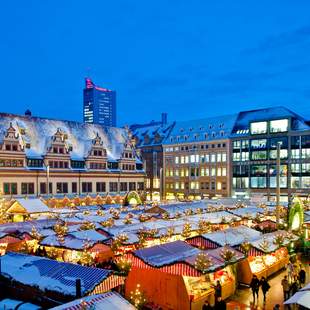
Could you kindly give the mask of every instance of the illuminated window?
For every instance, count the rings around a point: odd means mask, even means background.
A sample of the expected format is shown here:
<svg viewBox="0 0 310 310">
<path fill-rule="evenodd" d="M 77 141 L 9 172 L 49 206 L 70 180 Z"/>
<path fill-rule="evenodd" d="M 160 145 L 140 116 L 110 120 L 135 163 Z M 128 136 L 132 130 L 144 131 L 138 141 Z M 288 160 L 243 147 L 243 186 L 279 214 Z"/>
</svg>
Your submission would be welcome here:
<svg viewBox="0 0 310 310">
<path fill-rule="evenodd" d="M 179 156 L 175 157 L 175 164 L 179 164 L 179 157 L 177 157 Z"/>
<path fill-rule="evenodd" d="M 284 132 L 288 131 L 288 119 L 281 119 L 283 120 L 278 120 L 270 121 L 270 132 L 273 133 Z"/>
<path fill-rule="evenodd" d="M 227 172 L 226 168 L 224 166 L 222 169 L 222 176 L 226 176 Z"/>
<path fill-rule="evenodd" d="M 217 169 L 217 176 L 222 176 L 222 171 L 220 167 L 218 168 Z"/>
<path fill-rule="evenodd" d="M 267 133 L 267 122 L 253 122 L 255 123 L 251 123 L 250 128 L 251 134 L 263 134 Z"/>
<path fill-rule="evenodd" d="M 221 190 L 222 188 L 222 183 L 221 182 L 217 182 L 217 190 Z"/>
</svg>

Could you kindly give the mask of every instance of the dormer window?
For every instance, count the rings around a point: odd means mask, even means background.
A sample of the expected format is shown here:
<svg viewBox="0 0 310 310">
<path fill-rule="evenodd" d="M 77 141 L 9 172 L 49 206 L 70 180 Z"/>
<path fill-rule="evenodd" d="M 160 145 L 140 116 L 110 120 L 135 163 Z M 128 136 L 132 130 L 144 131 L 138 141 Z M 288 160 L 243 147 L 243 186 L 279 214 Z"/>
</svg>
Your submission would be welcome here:
<svg viewBox="0 0 310 310">
<path fill-rule="evenodd" d="M 215 132 L 212 132 L 212 136 L 213 138 L 217 135 L 216 134 Z"/>
<path fill-rule="evenodd" d="M 184 129 L 182 128 L 181 127 L 180 132 L 184 132 Z"/>
<path fill-rule="evenodd" d="M 224 131 L 220 131 L 220 135 L 223 136 L 224 136 Z"/>
<path fill-rule="evenodd" d="M 190 132 L 194 129 L 190 127 L 189 130 Z"/>
</svg>

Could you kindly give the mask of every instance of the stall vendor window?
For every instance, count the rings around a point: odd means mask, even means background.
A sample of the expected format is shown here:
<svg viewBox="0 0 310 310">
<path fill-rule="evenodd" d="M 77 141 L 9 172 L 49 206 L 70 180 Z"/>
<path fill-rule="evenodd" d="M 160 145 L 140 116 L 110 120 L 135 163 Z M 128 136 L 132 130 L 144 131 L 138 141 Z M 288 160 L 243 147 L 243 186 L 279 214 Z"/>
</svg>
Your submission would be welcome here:
<svg viewBox="0 0 310 310">
<path fill-rule="evenodd" d="M 276 120 L 270 121 L 270 133 L 288 132 L 288 125 L 289 124 L 288 119 L 283 119 L 279 120 Z"/>
</svg>

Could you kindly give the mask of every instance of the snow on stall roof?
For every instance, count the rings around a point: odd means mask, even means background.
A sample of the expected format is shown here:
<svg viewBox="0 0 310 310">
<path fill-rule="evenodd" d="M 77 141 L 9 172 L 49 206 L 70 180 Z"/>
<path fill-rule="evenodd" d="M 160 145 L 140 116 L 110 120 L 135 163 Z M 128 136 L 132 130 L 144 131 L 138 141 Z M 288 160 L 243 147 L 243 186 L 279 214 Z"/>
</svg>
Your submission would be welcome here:
<svg viewBox="0 0 310 310">
<path fill-rule="evenodd" d="M 6 131 L 10 126 L 10 122 L 17 131 L 21 140 L 30 144 L 30 149 L 26 148 L 25 150 L 27 157 L 36 157 L 36 158 L 44 156 L 51 141 L 51 137 L 56 133 L 57 129 L 61 129 L 68 137 L 66 143 L 72 147 L 71 158 L 77 160 L 83 160 L 89 153 L 92 141 L 98 133 L 102 140 L 104 146 L 107 150 L 108 159 L 119 159 L 123 150 L 124 145 L 128 138 L 128 136 L 125 129 L 113 127 L 107 127 L 94 124 L 82 123 L 71 121 L 59 120 L 36 117 L 23 116 L 4 113 L 0 113 L 0 144 Z M 24 130 L 26 134 L 21 134 L 22 130 Z"/>
<path fill-rule="evenodd" d="M 12 233 L 17 232 L 23 233 L 24 232 L 31 232 L 32 228 L 34 227 L 38 230 L 44 229 L 46 228 L 50 228 L 56 224 L 58 220 L 54 219 L 47 219 L 45 220 L 36 220 L 24 222 L 9 223 L 1 224 L 0 227 L 0 232 Z"/>
<path fill-rule="evenodd" d="M 50 211 L 48 207 L 44 204 L 42 200 L 37 198 L 29 198 L 27 199 L 23 198 L 19 198 L 15 201 L 19 204 L 29 213 L 43 213 L 48 212 Z"/>
<path fill-rule="evenodd" d="M 109 270 L 87 267 L 75 264 L 60 262 L 45 258 L 10 252 L 0 258 L 1 264 L 2 276 L 16 281 L 25 285 L 37 287 L 42 291 L 47 290 L 54 291 L 66 295 L 75 296 L 76 292 L 76 279 L 81 279 L 81 286 L 82 296 L 92 291 L 95 287 L 113 273 Z"/>
<path fill-rule="evenodd" d="M 257 249 L 266 253 L 269 253 L 274 251 L 278 249 L 279 247 L 278 245 L 274 243 L 275 237 L 278 235 L 282 235 L 287 236 L 288 234 L 288 232 L 283 230 L 278 230 L 280 231 L 277 231 L 261 235 L 261 237 L 260 238 L 253 241 L 250 241 L 251 245 Z M 267 241 L 268 243 L 268 249 L 264 249 L 261 245 L 263 241 Z M 285 238 L 284 241 L 283 246 L 287 246 L 291 241 Z M 299 239 L 297 236 L 293 235 L 293 237 L 292 241 L 296 241 Z"/>
<path fill-rule="evenodd" d="M 177 241 L 168 243 L 147 248 L 139 250 L 133 251 L 134 255 L 138 257 L 145 262 L 153 266 L 158 267 L 173 263 L 180 261 L 184 261 L 186 258 L 194 255 L 199 253 L 201 251 L 198 249 L 193 247 L 185 242 L 181 241 Z"/>
<path fill-rule="evenodd" d="M 73 301 L 56 307 L 49 310 L 71 310 L 73 309 L 78 310 L 82 310 L 84 309 L 82 304 L 88 304 L 89 308 L 93 307 L 98 310 L 132 310 L 137 309 L 120 295 L 115 292 L 107 292 L 107 293 L 95 295 L 88 296 L 81 299 L 78 299 Z"/>
<path fill-rule="evenodd" d="M 34 304 L 17 300 L 7 298 L 0 301 L 0 309 L 11 310 L 19 309 L 24 310 L 34 310 L 41 309 L 41 307 Z"/>
<path fill-rule="evenodd" d="M 208 233 L 202 235 L 203 237 L 216 243 L 222 246 L 227 245 L 225 244 L 232 246 L 240 245 L 242 243 L 246 241 L 252 241 L 258 239 L 259 239 L 262 234 L 256 230 L 250 228 L 246 226 L 240 225 L 241 226 L 225 229 L 225 230 Z"/>
<path fill-rule="evenodd" d="M 254 218 L 258 215 L 256 214 L 263 214 L 265 210 L 261 208 L 257 207 L 247 207 L 243 208 L 240 208 L 228 211 L 231 213 L 235 215 L 243 217 L 243 216 L 247 216 L 253 218 Z"/>
</svg>

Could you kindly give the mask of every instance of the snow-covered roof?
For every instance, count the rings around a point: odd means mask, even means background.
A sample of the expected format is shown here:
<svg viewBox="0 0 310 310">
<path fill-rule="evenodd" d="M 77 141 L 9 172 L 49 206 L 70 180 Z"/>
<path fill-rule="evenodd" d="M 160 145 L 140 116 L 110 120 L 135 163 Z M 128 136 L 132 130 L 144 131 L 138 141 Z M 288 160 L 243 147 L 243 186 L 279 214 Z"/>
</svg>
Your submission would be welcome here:
<svg viewBox="0 0 310 310">
<path fill-rule="evenodd" d="M 246 226 L 241 225 L 241 226 L 230 228 L 220 231 L 204 234 L 202 236 L 207 239 L 212 241 L 222 246 L 227 245 L 234 246 L 239 245 L 244 242 L 247 241 L 252 241 L 258 239 L 259 239 L 262 234 L 256 230 L 250 228 Z"/>
<path fill-rule="evenodd" d="M 162 144 L 164 140 L 168 137 L 175 123 L 163 124 L 160 121 L 159 123 L 155 122 L 143 125 L 134 125 L 131 127 L 133 135 L 133 136 L 137 138 L 137 145 L 138 147 L 147 146 L 151 146 L 158 145 Z"/>
<path fill-rule="evenodd" d="M 282 106 L 275 107 L 262 109 L 247 111 L 243 111 L 239 113 L 234 127 L 232 133 L 232 137 L 242 136 L 246 136 L 250 134 L 250 122 L 257 122 L 261 121 L 283 119 L 288 118 L 292 118 L 293 122 L 292 123 L 292 130 L 299 131 L 310 130 L 310 126 L 307 124 L 305 119 L 297 114 Z"/>
<path fill-rule="evenodd" d="M 277 235 L 282 235 L 285 237 L 284 239 L 283 246 L 287 246 L 291 241 L 295 241 L 299 239 L 296 235 L 291 234 L 289 235 L 287 231 L 281 230 L 261 235 L 261 237 L 260 238 L 255 240 L 256 241 L 250 241 L 251 245 L 257 249 L 263 252 L 268 253 L 276 251 L 279 247 L 279 245 L 274 242 Z M 289 236 L 293 237 L 292 238 L 292 239 L 287 238 Z M 266 242 L 266 247 L 262 245 Z"/>
<path fill-rule="evenodd" d="M 47 205 L 45 205 L 41 199 L 35 198 L 34 199 L 30 198 L 27 199 L 23 198 L 18 198 L 20 199 L 16 199 L 16 200 L 13 204 L 8 210 L 9 213 L 10 211 L 10 209 L 15 206 L 16 203 L 23 207 L 29 214 L 34 213 L 46 213 L 50 211 Z"/>
<path fill-rule="evenodd" d="M 89 309 L 93 308 L 99 310 L 132 310 L 137 309 L 120 295 L 115 292 L 108 292 L 104 294 L 93 295 L 79 299 L 73 301 L 56 307 L 49 310 L 84 310 L 86 305 Z"/>
<path fill-rule="evenodd" d="M 88 154 L 91 148 L 92 140 L 96 137 L 97 133 L 101 139 L 103 146 L 107 151 L 108 159 L 115 160 L 120 158 L 125 144 L 128 140 L 128 135 L 125 129 L 113 127 L 106 127 L 100 125 L 61 120 L 50 119 L 38 117 L 23 116 L 4 113 L 0 113 L 0 143 L 1 143 L 6 131 L 10 126 L 10 122 L 16 130 L 22 143 L 30 143 L 30 148 L 25 148 L 26 156 L 32 158 L 40 158 L 46 154 L 47 149 L 50 144 L 52 136 L 56 133 L 58 129 L 67 135 L 66 144 L 72 147 L 72 151 L 70 153 L 71 159 L 78 160 L 83 160 Z"/>
<path fill-rule="evenodd" d="M 50 228 L 54 226 L 57 222 L 57 220 L 55 219 L 49 219 L 47 220 L 38 220 L 22 222 L 9 223 L 1 224 L 0 227 L 0 232 L 11 233 L 19 232 L 20 233 L 26 232 L 30 233 L 33 227 L 34 227 L 38 230 L 40 230 Z"/>
<path fill-rule="evenodd" d="M 1 274 L 5 277 L 26 285 L 39 287 L 41 291 L 47 290 L 54 291 L 66 295 L 75 296 L 76 292 L 76 280 L 81 278 L 81 291 L 83 296 L 92 291 L 100 283 L 111 275 L 112 271 L 103 269 L 86 267 L 81 265 L 61 262 L 45 258 L 10 252 L 0 258 L 1 262 Z"/>
<path fill-rule="evenodd" d="M 238 114 L 233 114 L 231 115 L 226 115 L 215 117 L 185 121 L 176 122 L 169 136 L 165 140 L 164 144 L 169 145 L 169 144 L 186 143 L 198 142 L 211 141 L 223 139 L 227 139 L 231 133 L 236 119 Z"/>
<path fill-rule="evenodd" d="M 180 261 L 184 261 L 186 258 L 194 255 L 199 253 L 201 251 L 198 249 L 193 247 L 185 242 L 181 241 L 172 242 L 143 249 L 134 251 L 134 255 L 138 257 L 145 262 L 155 267 L 159 267 Z"/>
<path fill-rule="evenodd" d="M 9 310 L 13 310 L 17 309 L 22 310 L 36 310 L 41 309 L 41 307 L 34 304 L 17 300 L 7 298 L 0 301 L 0 309 Z"/>
</svg>

